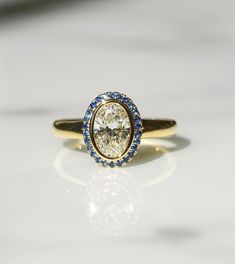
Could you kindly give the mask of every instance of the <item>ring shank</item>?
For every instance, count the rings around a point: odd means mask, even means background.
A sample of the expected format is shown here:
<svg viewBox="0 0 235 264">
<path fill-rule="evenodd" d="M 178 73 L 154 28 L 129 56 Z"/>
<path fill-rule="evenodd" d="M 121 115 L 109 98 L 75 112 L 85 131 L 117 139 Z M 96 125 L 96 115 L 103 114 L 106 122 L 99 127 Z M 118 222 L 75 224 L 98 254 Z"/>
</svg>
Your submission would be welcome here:
<svg viewBox="0 0 235 264">
<path fill-rule="evenodd" d="M 159 137 L 159 138 L 172 136 L 172 135 L 176 134 L 176 121 L 172 119 L 142 119 L 143 127 L 143 133 L 142 138 L 154 138 Z M 83 139 L 82 129 L 83 125 L 83 120 L 81 119 L 64 119 L 60 120 L 56 120 L 53 125 L 54 129 L 55 135 L 61 137 L 75 139 Z"/>
</svg>

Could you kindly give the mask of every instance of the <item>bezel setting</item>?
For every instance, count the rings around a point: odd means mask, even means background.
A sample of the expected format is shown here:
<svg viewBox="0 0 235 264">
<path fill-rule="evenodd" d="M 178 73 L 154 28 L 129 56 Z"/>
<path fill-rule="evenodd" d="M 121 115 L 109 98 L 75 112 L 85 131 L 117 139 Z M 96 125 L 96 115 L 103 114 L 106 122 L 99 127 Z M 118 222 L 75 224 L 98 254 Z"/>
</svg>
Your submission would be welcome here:
<svg viewBox="0 0 235 264">
<path fill-rule="evenodd" d="M 142 122 L 139 111 L 133 101 L 125 95 L 118 92 L 107 92 L 98 96 L 92 101 L 87 110 L 84 117 L 83 122 L 83 138 L 90 156 L 94 158 L 97 163 L 105 167 L 120 167 L 128 163 L 133 157 L 137 152 L 141 139 L 143 129 Z M 119 157 L 114 159 L 105 157 L 97 148 L 94 142 L 94 137 L 92 129 L 93 123 L 97 110 L 103 105 L 111 102 L 118 103 L 124 107 L 129 117 L 130 122 L 131 126 L 131 137 L 127 148 L 123 155 Z"/>
</svg>

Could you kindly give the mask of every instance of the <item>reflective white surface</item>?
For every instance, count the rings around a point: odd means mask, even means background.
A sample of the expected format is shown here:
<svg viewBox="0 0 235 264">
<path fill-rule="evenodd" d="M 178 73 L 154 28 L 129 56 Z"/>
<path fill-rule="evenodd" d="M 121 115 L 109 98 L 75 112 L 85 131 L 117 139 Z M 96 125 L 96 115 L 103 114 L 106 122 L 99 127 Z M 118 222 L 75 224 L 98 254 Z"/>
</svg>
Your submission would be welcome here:
<svg viewBox="0 0 235 264">
<path fill-rule="evenodd" d="M 0 263 L 8 264 L 47 263 L 175 263 L 226 264 L 235 262 L 235 192 L 235 142 L 234 138 L 235 122 L 235 81 L 234 77 L 235 37 L 234 5 L 232 1 L 127 1 L 95 1 L 71 3 L 66 7 L 22 17 L 13 17 L 0 22 L 0 169 Z M 146 140 L 134 160 L 126 167 L 118 169 L 106 169 L 96 165 L 79 142 L 53 138 L 51 122 L 57 118 L 83 116 L 87 106 L 95 96 L 109 90 L 118 90 L 133 98 L 143 116 L 173 117 L 179 122 L 177 137 L 167 140 Z"/>
</svg>

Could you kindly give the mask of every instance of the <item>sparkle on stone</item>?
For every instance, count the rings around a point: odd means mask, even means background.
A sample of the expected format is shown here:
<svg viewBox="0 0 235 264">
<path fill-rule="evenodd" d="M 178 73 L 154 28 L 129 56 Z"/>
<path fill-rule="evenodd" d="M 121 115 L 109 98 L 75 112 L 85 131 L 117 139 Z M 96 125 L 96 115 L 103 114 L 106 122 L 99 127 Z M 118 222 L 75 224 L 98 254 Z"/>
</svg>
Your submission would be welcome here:
<svg viewBox="0 0 235 264">
<path fill-rule="evenodd" d="M 122 105 L 118 103 L 114 102 L 109 102 L 100 107 L 95 115 L 93 125 L 93 134 L 95 143 L 97 148 L 102 155 L 108 158 L 113 158 L 113 159 L 121 157 L 126 151 L 128 146 L 131 139 L 131 124 L 128 113 Z"/>
</svg>

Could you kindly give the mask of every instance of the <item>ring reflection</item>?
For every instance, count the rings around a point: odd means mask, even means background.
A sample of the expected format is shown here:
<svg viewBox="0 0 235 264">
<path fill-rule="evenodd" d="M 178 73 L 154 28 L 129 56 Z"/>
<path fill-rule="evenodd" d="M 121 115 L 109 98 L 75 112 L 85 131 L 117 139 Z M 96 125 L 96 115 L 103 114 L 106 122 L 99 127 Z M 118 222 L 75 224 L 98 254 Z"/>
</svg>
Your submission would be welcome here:
<svg viewBox="0 0 235 264">
<path fill-rule="evenodd" d="M 130 225 L 134 224 L 139 214 L 141 206 L 141 193 L 136 182 L 131 174 L 121 170 L 109 170 L 101 169 L 100 171 L 93 175 L 87 184 L 84 198 L 84 202 L 87 215 L 92 226 L 104 233 L 117 235 L 125 232 Z"/>
<path fill-rule="evenodd" d="M 64 189 L 81 199 L 79 195 L 83 192 L 83 200 L 84 210 L 92 226 L 97 230 L 102 233 L 114 235 L 119 235 L 127 232 L 136 222 L 141 213 L 143 192 L 143 189 L 160 183 L 168 179 L 173 173 L 175 169 L 175 162 L 167 148 L 157 145 L 153 142 L 149 141 L 141 146 L 138 154 L 133 161 L 133 166 L 112 169 L 100 167 L 86 165 L 87 171 L 82 173 L 78 171 L 77 155 L 80 154 L 80 162 L 83 163 L 90 161 L 85 154 L 83 145 L 76 141 L 69 141 L 63 149 L 59 152 L 54 161 L 54 167 L 56 171 L 56 178 Z M 141 166 L 137 171 L 134 167 L 139 160 L 143 161 L 145 159 L 149 159 L 156 160 L 156 166 Z"/>
</svg>

